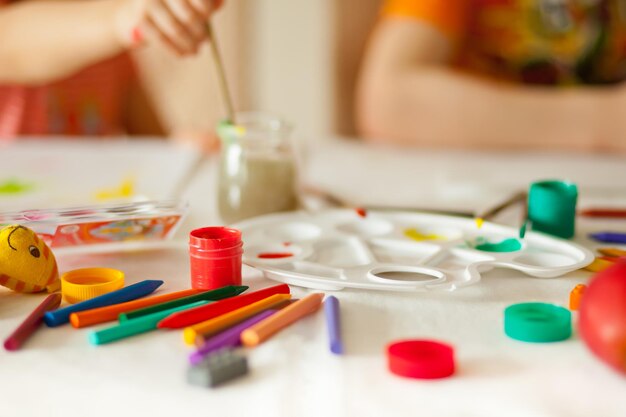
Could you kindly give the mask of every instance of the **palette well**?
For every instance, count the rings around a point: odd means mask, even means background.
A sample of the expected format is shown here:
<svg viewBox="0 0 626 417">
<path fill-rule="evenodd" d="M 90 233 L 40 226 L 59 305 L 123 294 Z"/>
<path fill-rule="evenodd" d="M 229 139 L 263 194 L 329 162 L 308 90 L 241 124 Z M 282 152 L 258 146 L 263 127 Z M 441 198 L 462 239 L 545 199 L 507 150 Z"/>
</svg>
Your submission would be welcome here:
<svg viewBox="0 0 626 417">
<path fill-rule="evenodd" d="M 318 213 L 292 212 L 263 216 L 245 221 L 234 226 L 243 232 L 244 244 L 244 262 L 261 270 L 268 278 L 294 285 L 325 290 L 338 290 L 346 288 L 399 291 L 452 290 L 479 282 L 482 273 L 497 267 L 515 269 L 533 277 L 548 278 L 560 276 L 588 265 L 593 261 L 593 255 L 589 250 L 568 241 L 537 233 L 527 233 L 524 239 L 517 238 L 519 230 L 486 222 L 479 230 L 472 219 L 419 213 L 369 211 L 365 217 L 353 210 L 326 210 Z"/>
</svg>

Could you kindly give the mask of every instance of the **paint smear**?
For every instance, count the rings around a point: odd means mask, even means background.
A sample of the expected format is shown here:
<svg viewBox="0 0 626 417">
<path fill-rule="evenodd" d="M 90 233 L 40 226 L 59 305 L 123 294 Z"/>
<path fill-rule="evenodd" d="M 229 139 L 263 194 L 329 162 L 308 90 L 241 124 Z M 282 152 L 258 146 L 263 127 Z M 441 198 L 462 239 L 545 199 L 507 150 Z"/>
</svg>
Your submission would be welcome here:
<svg viewBox="0 0 626 417">
<path fill-rule="evenodd" d="M 355 208 L 355 211 L 360 217 L 365 218 L 367 216 L 367 212 L 366 209 L 362 208 Z"/>
<path fill-rule="evenodd" d="M 101 201 L 111 200 L 132 197 L 135 193 L 135 180 L 131 177 L 126 177 L 121 183 L 118 187 L 111 189 L 103 189 L 96 192 L 95 196 L 96 200 Z"/>
<path fill-rule="evenodd" d="M 19 194 L 27 192 L 35 186 L 31 183 L 24 182 L 14 178 L 13 178 L 3 181 L 5 182 L 0 182 L 0 194 L 7 194 L 5 195 L 14 194 Z"/>
<path fill-rule="evenodd" d="M 413 228 L 409 229 L 404 230 L 404 235 L 409 238 L 417 241 L 434 240 L 446 240 L 448 239 L 444 236 L 435 234 L 428 234 L 428 235 L 420 233 L 419 231 Z"/>
<path fill-rule="evenodd" d="M 509 238 L 497 243 L 491 243 L 489 242 L 476 245 L 475 248 L 482 251 L 491 252 L 497 252 L 501 253 L 510 252 L 514 252 L 520 250 L 522 246 L 518 239 L 513 238 Z"/>
<path fill-rule="evenodd" d="M 525 220 L 519 230 L 519 238 L 522 239 L 524 238 L 527 231 L 527 228 L 528 220 Z"/>
<path fill-rule="evenodd" d="M 484 221 L 484 219 L 482 218 L 476 218 L 475 221 L 476 225 L 478 229 L 482 228 Z"/>
<path fill-rule="evenodd" d="M 272 253 L 269 252 L 265 253 L 261 253 L 257 255 L 258 258 L 263 259 L 276 259 L 292 257 L 293 255 L 292 253 L 286 252 L 278 252 Z"/>
</svg>

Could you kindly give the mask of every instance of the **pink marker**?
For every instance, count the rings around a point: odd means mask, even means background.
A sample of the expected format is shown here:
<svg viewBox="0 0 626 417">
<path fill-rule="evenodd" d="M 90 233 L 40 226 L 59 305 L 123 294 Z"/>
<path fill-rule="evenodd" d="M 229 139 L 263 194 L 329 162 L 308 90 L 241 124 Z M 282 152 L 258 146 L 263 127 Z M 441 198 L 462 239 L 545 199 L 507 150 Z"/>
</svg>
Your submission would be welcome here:
<svg viewBox="0 0 626 417">
<path fill-rule="evenodd" d="M 14 351 L 19 349 L 22 345 L 42 323 L 44 314 L 48 311 L 58 308 L 62 299 L 61 293 L 55 293 L 49 295 L 22 323 L 4 342 L 4 348 L 9 351 Z"/>
</svg>

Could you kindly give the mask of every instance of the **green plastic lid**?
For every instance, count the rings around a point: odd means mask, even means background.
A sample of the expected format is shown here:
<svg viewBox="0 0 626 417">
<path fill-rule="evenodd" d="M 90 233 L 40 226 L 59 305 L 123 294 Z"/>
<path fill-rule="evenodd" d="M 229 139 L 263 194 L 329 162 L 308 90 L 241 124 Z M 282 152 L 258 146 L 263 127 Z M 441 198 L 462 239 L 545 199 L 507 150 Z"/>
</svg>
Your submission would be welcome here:
<svg viewBox="0 0 626 417">
<path fill-rule="evenodd" d="M 505 309 L 504 328 L 506 335 L 514 339 L 522 341 L 539 343 L 554 342 L 568 339 L 571 335 L 571 312 L 567 309 L 556 305 L 544 303 L 522 303 L 509 306 Z"/>
</svg>

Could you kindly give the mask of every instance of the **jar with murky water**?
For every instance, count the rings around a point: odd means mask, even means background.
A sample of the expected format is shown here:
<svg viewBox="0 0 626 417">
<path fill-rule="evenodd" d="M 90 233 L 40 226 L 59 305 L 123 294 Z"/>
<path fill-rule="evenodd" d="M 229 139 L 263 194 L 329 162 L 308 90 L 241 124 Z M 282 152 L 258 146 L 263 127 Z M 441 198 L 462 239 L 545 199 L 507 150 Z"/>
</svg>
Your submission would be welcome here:
<svg viewBox="0 0 626 417">
<path fill-rule="evenodd" d="M 221 121 L 217 130 L 222 143 L 218 180 L 218 208 L 221 219 L 228 224 L 260 215 L 298 209 L 298 200 L 296 190 L 296 165 L 293 150 L 289 140 L 291 127 L 281 119 L 262 113 L 238 113 L 236 117 L 236 124 Z"/>
</svg>

